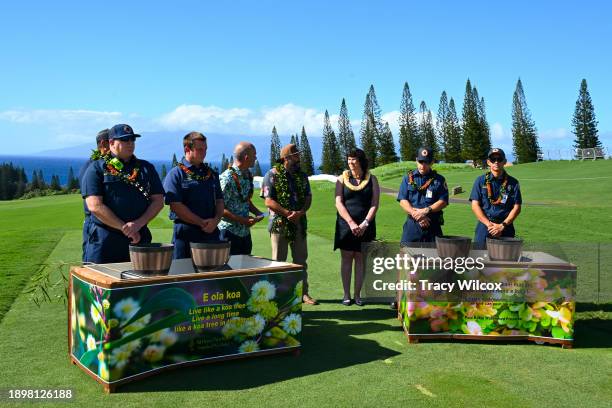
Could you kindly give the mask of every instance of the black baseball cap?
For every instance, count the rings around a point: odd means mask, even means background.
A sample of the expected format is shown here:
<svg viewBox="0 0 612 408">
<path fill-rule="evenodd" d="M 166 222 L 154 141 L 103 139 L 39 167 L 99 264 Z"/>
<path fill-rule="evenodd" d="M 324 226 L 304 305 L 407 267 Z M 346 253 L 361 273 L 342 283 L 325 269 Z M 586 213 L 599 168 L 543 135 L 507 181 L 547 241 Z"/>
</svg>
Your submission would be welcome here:
<svg viewBox="0 0 612 408">
<path fill-rule="evenodd" d="M 498 156 L 503 160 L 505 161 L 506 160 L 506 156 L 504 151 L 500 148 L 492 148 L 489 152 L 487 156 L 488 160 L 489 159 L 494 156 Z"/>
<path fill-rule="evenodd" d="M 109 130 L 109 140 L 117 139 L 121 139 L 131 137 L 140 137 L 140 134 L 135 134 L 131 126 L 124 124 L 118 124 L 114 126 Z"/>
<path fill-rule="evenodd" d="M 432 163 L 434 159 L 433 155 L 433 151 L 431 148 L 427 147 L 421 147 L 418 149 L 417 160 L 418 161 L 424 161 L 430 163 Z"/>
</svg>

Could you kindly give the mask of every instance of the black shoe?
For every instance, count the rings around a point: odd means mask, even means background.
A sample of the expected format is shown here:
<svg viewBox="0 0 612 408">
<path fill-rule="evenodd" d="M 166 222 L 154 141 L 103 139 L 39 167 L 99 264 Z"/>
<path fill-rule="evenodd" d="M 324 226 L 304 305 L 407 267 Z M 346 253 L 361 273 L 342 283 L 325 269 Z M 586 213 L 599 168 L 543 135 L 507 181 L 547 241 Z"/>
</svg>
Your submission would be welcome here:
<svg viewBox="0 0 612 408">
<path fill-rule="evenodd" d="M 350 299 L 345 299 L 342 301 L 342 305 L 347 306 L 351 306 L 352 304 L 352 300 Z"/>
<path fill-rule="evenodd" d="M 397 310 L 398 308 L 398 303 L 395 301 L 390 303 L 390 308 L 393 310 Z"/>
<path fill-rule="evenodd" d="M 362 299 L 358 298 L 359 299 L 355 299 L 354 304 L 355 302 L 355 305 L 362 307 L 364 306 L 364 303 Z"/>
</svg>

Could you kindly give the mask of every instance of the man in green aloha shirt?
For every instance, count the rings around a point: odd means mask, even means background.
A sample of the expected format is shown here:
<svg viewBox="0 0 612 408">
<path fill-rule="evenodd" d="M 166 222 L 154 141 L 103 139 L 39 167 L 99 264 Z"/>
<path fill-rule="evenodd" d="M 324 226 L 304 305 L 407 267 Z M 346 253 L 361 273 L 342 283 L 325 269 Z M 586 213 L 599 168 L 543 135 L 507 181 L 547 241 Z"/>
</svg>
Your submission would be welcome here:
<svg viewBox="0 0 612 408">
<path fill-rule="evenodd" d="M 233 154 L 234 158 L 232 166 L 223 172 L 219 178 L 225 205 L 223 217 L 218 226 L 221 239 L 225 239 L 231 242 L 230 255 L 250 255 L 252 248 L 252 241 L 250 231 L 250 227 L 263 219 L 264 215 L 252 202 L 253 188 L 253 178 L 249 170 L 254 165 L 256 158 L 256 147 L 250 142 L 241 142 L 235 146 Z M 254 214 L 254 217 L 250 216 L 250 212 Z"/>
<path fill-rule="evenodd" d="M 308 255 L 307 244 L 307 231 L 306 213 L 311 206 L 312 196 L 308 178 L 300 169 L 300 156 L 296 145 L 290 144 L 283 147 L 280 153 L 280 159 L 265 176 L 262 183 L 262 193 L 265 200 L 265 204 L 270 210 L 269 224 L 268 228 L 270 232 L 272 251 L 272 259 L 279 261 L 286 261 L 288 253 L 288 247 L 291 247 L 293 262 L 304 266 L 303 297 L 303 302 L 312 305 L 319 303 L 309 295 L 308 288 L 307 259 Z"/>
</svg>

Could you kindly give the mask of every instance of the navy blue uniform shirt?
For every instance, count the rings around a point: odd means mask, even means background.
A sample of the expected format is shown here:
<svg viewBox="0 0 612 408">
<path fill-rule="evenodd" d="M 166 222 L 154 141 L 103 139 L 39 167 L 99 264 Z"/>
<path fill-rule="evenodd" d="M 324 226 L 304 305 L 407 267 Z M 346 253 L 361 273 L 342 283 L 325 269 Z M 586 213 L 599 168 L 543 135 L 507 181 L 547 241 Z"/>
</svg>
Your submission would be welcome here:
<svg viewBox="0 0 612 408">
<path fill-rule="evenodd" d="M 180 202 L 185 205 L 196 215 L 204 219 L 214 218 L 216 214 L 216 199 L 224 200 L 218 174 L 211 169 L 211 177 L 205 181 L 200 181 L 195 179 L 191 179 L 178 165 L 169 171 L 165 179 L 163 184 L 165 191 L 165 203 Z M 205 165 L 197 167 L 183 158 L 180 162 L 195 174 L 199 176 L 206 176 L 209 166 Z M 176 221 L 178 220 L 177 214 L 170 210 L 170 219 Z"/>
<path fill-rule="evenodd" d="M 404 175 L 396 201 L 408 200 L 413 208 L 420 209 L 430 206 L 440 200 L 449 203 L 449 198 L 448 189 L 444 177 L 435 172 L 434 178 L 426 190 L 420 192 L 413 186 L 409 182 L 409 175 Z M 426 183 L 431 176 L 431 172 L 425 175 L 421 175 L 416 169 L 412 171 L 415 184 L 419 187 Z M 428 216 L 433 223 L 438 223 L 443 211 L 438 212 L 431 212 Z"/>
<path fill-rule="evenodd" d="M 83 178 L 90 164 L 94 162 L 91 158 L 80 168 L 78 179 L 79 183 L 79 187 L 82 191 L 83 187 Z M 83 202 L 85 217 L 87 217 L 91 215 L 86 203 L 85 200 Z"/>
<path fill-rule="evenodd" d="M 128 184 L 119 177 L 109 173 L 104 160 L 100 159 L 91 163 L 82 178 L 81 193 L 84 198 L 91 196 L 102 196 L 104 204 L 119 218 L 125 222 L 133 221 L 141 216 L 150 205 L 150 201 L 134 186 Z M 133 158 L 125 164 L 122 172 L 130 175 L 138 162 L 140 169 L 136 180 L 150 195 L 163 194 L 163 188 L 157 172 L 152 164 L 144 160 Z M 92 218 L 97 224 L 104 225 L 102 221 L 92 214 Z"/>
<path fill-rule="evenodd" d="M 505 202 L 497 205 L 491 204 L 488 197 L 485 181 L 485 175 L 480 175 L 475 181 L 469 198 L 470 202 L 474 200 L 478 201 L 486 217 L 493 222 L 500 223 L 508 216 L 515 204 L 522 204 L 522 200 L 519 183 L 516 179 L 509 175 L 505 195 L 507 195 Z M 497 180 L 491 173 L 491 183 L 493 199 L 495 200 L 499 195 L 503 179 L 503 175 Z"/>
</svg>

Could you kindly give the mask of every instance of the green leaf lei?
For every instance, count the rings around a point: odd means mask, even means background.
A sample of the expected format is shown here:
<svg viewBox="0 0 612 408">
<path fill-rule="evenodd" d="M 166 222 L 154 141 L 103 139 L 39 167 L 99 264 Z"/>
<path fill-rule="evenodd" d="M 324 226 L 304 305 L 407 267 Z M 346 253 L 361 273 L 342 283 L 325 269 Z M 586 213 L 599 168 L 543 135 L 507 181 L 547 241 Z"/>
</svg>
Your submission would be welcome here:
<svg viewBox="0 0 612 408">
<path fill-rule="evenodd" d="M 294 179 L 297 191 L 297 201 L 294 206 L 291 206 L 289 185 L 287 171 L 282 164 L 275 164 L 273 168 L 277 171 L 276 172 L 274 183 L 277 195 L 277 201 L 282 207 L 291 211 L 298 211 L 304 208 L 306 196 L 306 189 L 305 174 L 300 170 L 296 170 Z M 289 242 L 295 241 L 297 230 L 297 225 L 289 221 L 287 218 L 277 214 L 272 223 L 271 229 L 273 233 L 283 234 Z M 306 216 L 305 215 L 300 218 L 300 222 L 302 227 L 302 233 L 305 237 L 307 224 Z"/>
<path fill-rule="evenodd" d="M 123 172 L 124 164 L 117 158 L 110 155 L 111 154 L 99 157 L 105 161 L 104 176 L 110 175 L 118 177 L 124 182 L 140 191 L 147 201 L 150 201 L 150 193 L 149 188 L 145 188 L 137 179 L 140 169 L 140 163 L 134 155 L 131 160 L 135 160 L 135 166 L 130 175 Z"/>
</svg>

